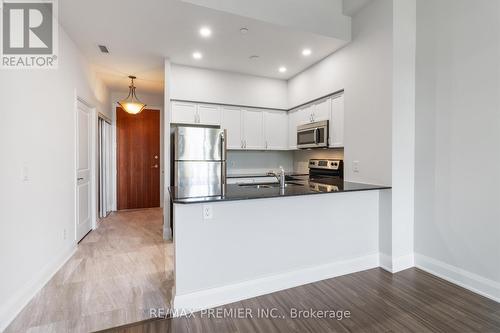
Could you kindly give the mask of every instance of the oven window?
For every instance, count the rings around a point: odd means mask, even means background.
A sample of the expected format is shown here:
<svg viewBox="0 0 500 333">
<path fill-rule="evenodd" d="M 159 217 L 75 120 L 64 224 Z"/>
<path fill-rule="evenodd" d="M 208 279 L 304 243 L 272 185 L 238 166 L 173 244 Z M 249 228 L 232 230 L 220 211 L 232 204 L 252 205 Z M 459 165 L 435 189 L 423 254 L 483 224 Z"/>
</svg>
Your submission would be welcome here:
<svg viewBox="0 0 500 333">
<path fill-rule="evenodd" d="M 302 144 L 313 144 L 315 143 L 314 134 L 314 129 L 311 129 L 313 130 L 309 130 L 300 132 L 297 133 L 297 142 L 299 145 Z"/>
</svg>

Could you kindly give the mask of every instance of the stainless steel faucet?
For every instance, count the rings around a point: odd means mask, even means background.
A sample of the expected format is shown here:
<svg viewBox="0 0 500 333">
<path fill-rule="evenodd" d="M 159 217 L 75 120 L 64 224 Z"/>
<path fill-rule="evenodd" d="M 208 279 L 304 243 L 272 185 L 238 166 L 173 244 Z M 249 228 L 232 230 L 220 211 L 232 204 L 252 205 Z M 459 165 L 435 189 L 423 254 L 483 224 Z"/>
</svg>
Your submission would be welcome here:
<svg viewBox="0 0 500 333">
<path fill-rule="evenodd" d="M 269 174 L 267 175 L 276 177 L 280 185 L 281 190 L 282 189 L 285 189 L 286 185 L 285 180 L 285 171 L 283 167 L 281 166 L 279 167 L 280 171 L 281 172 L 277 173 L 275 171 L 271 171 L 267 173 Z"/>
</svg>

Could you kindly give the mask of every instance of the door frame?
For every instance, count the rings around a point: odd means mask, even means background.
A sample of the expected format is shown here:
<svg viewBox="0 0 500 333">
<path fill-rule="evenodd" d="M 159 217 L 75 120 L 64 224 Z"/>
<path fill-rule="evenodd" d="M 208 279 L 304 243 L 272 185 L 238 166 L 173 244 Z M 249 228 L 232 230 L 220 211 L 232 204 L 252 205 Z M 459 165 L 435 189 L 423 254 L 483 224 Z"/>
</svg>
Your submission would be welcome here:
<svg viewBox="0 0 500 333">
<path fill-rule="evenodd" d="M 117 172 L 117 137 L 116 124 L 117 118 L 116 114 L 117 102 L 111 102 L 112 114 L 112 139 L 112 151 L 111 162 L 112 171 L 111 180 L 112 202 L 111 207 L 113 211 L 117 211 Z M 160 208 L 164 208 L 165 172 L 166 167 L 164 162 L 165 160 L 165 146 L 164 148 L 165 141 L 164 110 L 163 106 L 146 105 L 146 109 L 159 110 L 160 114 Z"/>
<path fill-rule="evenodd" d="M 79 147 L 77 146 L 78 124 L 77 114 L 78 110 L 78 103 L 82 103 L 89 108 L 91 121 L 90 125 L 91 127 L 90 144 L 91 148 L 90 161 L 90 169 L 91 199 L 91 231 L 96 229 L 97 225 L 97 186 L 96 182 L 97 158 L 97 114 L 96 107 L 91 104 L 77 94 L 76 94 L 73 113 L 74 119 L 74 168 L 73 166 L 74 175 L 73 179 L 74 185 L 74 229 L 73 240 L 77 243 L 77 225 L 78 221 L 77 212 L 77 204 L 78 206 L 77 197 L 77 159 L 78 151 Z"/>
</svg>

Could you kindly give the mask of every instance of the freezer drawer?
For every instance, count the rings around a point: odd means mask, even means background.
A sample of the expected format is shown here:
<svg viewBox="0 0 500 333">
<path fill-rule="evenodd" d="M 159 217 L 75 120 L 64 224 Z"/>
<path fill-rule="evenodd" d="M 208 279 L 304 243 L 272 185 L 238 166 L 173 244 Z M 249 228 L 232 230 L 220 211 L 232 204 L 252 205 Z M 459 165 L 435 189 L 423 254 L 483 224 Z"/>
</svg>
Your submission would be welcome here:
<svg viewBox="0 0 500 333">
<path fill-rule="evenodd" d="M 214 185 L 216 186 L 223 183 L 225 178 L 226 166 L 225 162 L 209 161 L 175 161 L 175 186 L 181 187 L 185 187 L 203 185 Z"/>
</svg>

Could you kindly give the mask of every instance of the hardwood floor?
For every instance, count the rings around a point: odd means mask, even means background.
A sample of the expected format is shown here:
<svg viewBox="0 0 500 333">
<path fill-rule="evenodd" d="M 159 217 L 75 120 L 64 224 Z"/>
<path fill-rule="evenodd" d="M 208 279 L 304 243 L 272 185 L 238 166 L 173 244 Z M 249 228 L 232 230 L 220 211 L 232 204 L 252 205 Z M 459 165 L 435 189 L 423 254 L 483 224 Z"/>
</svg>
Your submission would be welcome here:
<svg viewBox="0 0 500 333">
<path fill-rule="evenodd" d="M 149 308 L 166 307 L 170 304 L 173 284 L 173 245 L 163 240 L 162 233 L 162 209 L 157 209 L 115 212 L 102 221 L 97 229 L 89 234 L 79 245 L 76 253 L 41 290 L 4 332 L 89 332 L 136 322 L 149 318 Z"/>
<path fill-rule="evenodd" d="M 286 290 L 225 306 L 219 309 L 240 309 L 251 312 L 254 318 L 240 318 L 236 316 L 221 318 L 209 318 L 209 313 L 197 313 L 190 317 L 151 321 L 138 325 L 110 330 L 110 332 L 128 333 L 179 332 L 377 332 L 455 332 L 459 333 L 474 332 L 500 332 L 500 304 L 464 289 L 417 269 L 410 269 L 393 275 L 381 269 L 373 269 Z M 350 311 L 350 317 L 339 320 L 332 318 L 292 318 L 293 308 L 304 310 L 325 310 Z M 274 313 L 279 313 L 279 319 L 257 318 L 259 309 L 276 309 Z"/>
</svg>

